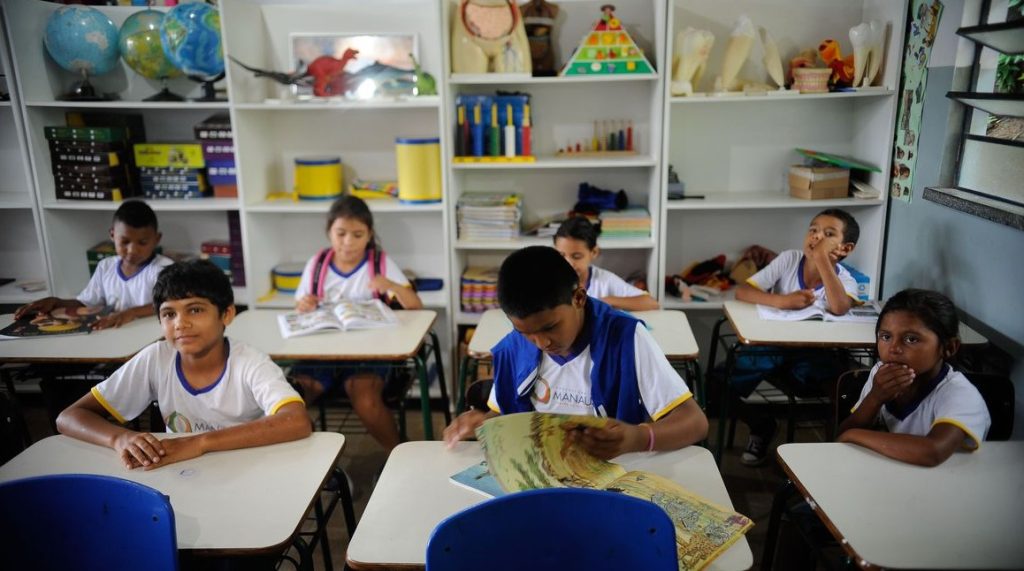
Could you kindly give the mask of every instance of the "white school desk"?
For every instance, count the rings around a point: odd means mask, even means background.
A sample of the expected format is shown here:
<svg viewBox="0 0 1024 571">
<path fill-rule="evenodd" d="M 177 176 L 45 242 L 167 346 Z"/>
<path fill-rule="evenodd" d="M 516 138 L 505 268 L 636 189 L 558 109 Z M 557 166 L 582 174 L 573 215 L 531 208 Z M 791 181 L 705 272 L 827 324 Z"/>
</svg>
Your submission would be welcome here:
<svg viewBox="0 0 1024 571">
<path fill-rule="evenodd" d="M 487 500 L 484 496 L 451 483 L 449 476 L 484 460 L 480 442 L 460 442 L 449 451 L 442 442 L 409 442 L 400 445 L 391 453 L 349 545 L 347 555 L 348 565 L 357 570 L 400 567 L 410 569 L 424 569 L 426 546 L 431 533 L 440 521 L 457 512 Z M 725 507 L 731 508 L 732 504 L 712 455 L 705 448 L 690 446 L 681 450 L 670 452 L 626 454 L 614 460 L 630 470 L 646 470 L 671 479 L 691 491 Z M 746 538 L 742 537 L 724 553 L 712 562 L 708 569 L 718 571 L 748 569 L 754 560 Z"/>
<path fill-rule="evenodd" d="M 700 373 L 697 364 L 699 349 L 685 314 L 677 310 L 650 310 L 631 313 L 635 317 L 644 321 L 654 339 L 669 361 L 692 364 L 695 376 L 699 379 Z M 492 309 L 484 312 L 469 344 L 467 354 L 461 366 L 457 412 L 462 412 L 466 379 L 470 371 L 476 368 L 475 361 L 491 359 L 491 349 L 513 330 L 513 325 L 501 309 Z"/>
<path fill-rule="evenodd" d="M 433 335 L 431 329 L 436 319 L 436 312 L 429 310 L 410 310 L 394 311 L 400 322 L 395 326 L 346 331 L 321 331 L 314 334 L 285 339 L 281 336 L 277 316 L 292 312 L 288 310 L 251 309 L 239 314 L 228 327 L 226 334 L 230 337 L 242 341 L 267 354 L 275 361 L 309 361 L 406 363 L 411 359 L 415 364 L 420 384 L 425 436 L 428 440 L 434 437 L 430 417 L 426 356 L 422 350 L 426 335 Z M 438 372 L 447 426 L 450 420 L 444 374 Z M 440 353 L 434 336 L 435 357 L 440 371 Z"/>
<path fill-rule="evenodd" d="M 143 348 L 164 336 L 158 320 L 154 315 L 137 319 L 121 327 L 94 331 L 88 334 L 1 340 L 0 345 L 0 363 L 72 364 L 122 363 L 126 361 Z M 13 322 L 13 314 L 0 315 L 0 330 Z"/>
<path fill-rule="evenodd" d="M 212 453 L 150 471 L 126 470 L 113 450 L 60 435 L 47 438 L 37 442 L 0 468 L 0 482 L 41 475 L 79 473 L 120 477 L 149 486 L 168 496 L 174 512 L 178 548 L 209 554 L 240 554 L 279 553 L 290 544 L 336 462 L 344 444 L 344 435 L 317 432 L 302 440 L 254 448 Z"/>
<path fill-rule="evenodd" d="M 784 444 L 777 449 L 778 460 L 794 485 L 816 508 L 815 512 L 860 568 L 921 569 L 1020 569 L 1024 561 L 1024 546 L 1020 533 L 1020 519 L 1024 506 L 1024 441 L 1007 442 L 984 442 L 976 453 L 957 452 L 938 467 L 924 468 L 893 460 L 856 445 L 841 443 Z"/>
<path fill-rule="evenodd" d="M 739 301 L 726 301 L 723 305 L 725 316 L 714 326 L 708 367 L 714 367 L 719 341 L 721 324 L 728 320 L 736 334 L 737 342 L 729 348 L 726 362 L 727 372 L 725 380 L 727 384 L 721 402 L 716 444 L 716 458 L 721 459 L 724 449 L 729 402 L 728 392 L 736 350 L 744 346 L 775 347 L 781 352 L 803 349 L 841 349 L 872 353 L 876 345 L 874 322 L 780 321 L 762 319 L 758 313 L 756 304 Z M 962 345 L 984 345 L 988 340 L 961 322 L 960 333 Z"/>
</svg>

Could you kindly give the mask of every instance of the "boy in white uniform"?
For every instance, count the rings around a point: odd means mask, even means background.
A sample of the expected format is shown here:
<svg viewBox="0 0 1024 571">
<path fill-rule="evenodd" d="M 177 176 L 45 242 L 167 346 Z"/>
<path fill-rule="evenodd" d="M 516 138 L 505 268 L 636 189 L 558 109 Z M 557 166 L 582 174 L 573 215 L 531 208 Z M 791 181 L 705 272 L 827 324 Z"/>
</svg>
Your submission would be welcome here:
<svg viewBox="0 0 1024 571">
<path fill-rule="evenodd" d="M 589 427 L 572 435 L 595 456 L 608 459 L 630 451 L 679 449 L 706 437 L 707 421 L 682 378 L 670 365 L 642 322 L 590 296 L 579 284 L 578 276 L 555 249 L 536 245 L 515 252 L 502 263 L 498 280 L 498 300 L 515 328 L 492 351 L 494 358 L 494 383 L 489 400 L 490 411 L 471 410 L 461 415 L 445 430 L 445 439 L 449 444 L 472 436 L 479 425 L 494 415 L 535 410 L 545 412 L 601 416 L 613 419 L 603 428 Z"/>
<path fill-rule="evenodd" d="M 302 399 L 286 381 L 282 372 L 267 356 L 253 348 L 224 337 L 225 328 L 235 317 L 232 289 L 226 275 L 209 261 L 195 261 L 168 266 L 159 276 L 152 295 L 166 339 L 150 345 L 62 413 L 56 421 L 60 433 L 114 449 L 126 467 L 152 469 L 214 451 L 259 446 L 304 438 L 312 431 Z M 168 430 L 192 436 L 160 440 L 150 433 L 136 432 L 109 422 L 104 418 L 108 414 L 122 424 L 142 413 L 156 399 Z"/>
<path fill-rule="evenodd" d="M 859 225 L 849 213 L 839 209 L 825 209 L 813 218 L 804 239 L 803 250 L 784 250 L 766 267 L 737 287 L 736 296 L 738 300 L 785 309 L 800 309 L 816 304 L 836 315 L 844 315 L 856 300 L 857 284 L 851 274 L 838 263 L 852 252 L 859 238 Z M 809 350 L 796 356 L 758 355 L 755 347 L 738 353 L 730 383 L 732 392 L 747 397 L 766 375 L 785 371 L 797 384 L 814 387 L 835 379 L 843 368 L 830 353 Z M 747 446 L 740 461 L 748 465 L 758 465 L 766 460 L 777 424 L 771 417 L 740 406 L 737 416 L 751 427 Z"/>
<path fill-rule="evenodd" d="M 76 299 L 44 298 L 21 307 L 15 314 L 15 319 L 21 319 L 35 313 L 46 314 L 58 308 L 76 308 L 97 306 L 113 308 L 113 312 L 97 321 L 93 328 L 100 329 L 124 325 L 138 318 L 153 316 L 152 289 L 161 270 L 172 263 L 170 259 L 154 252 L 161 239 L 155 212 L 142 200 L 126 200 L 114 213 L 110 234 L 117 256 L 101 260 L 87 285 Z"/>
</svg>

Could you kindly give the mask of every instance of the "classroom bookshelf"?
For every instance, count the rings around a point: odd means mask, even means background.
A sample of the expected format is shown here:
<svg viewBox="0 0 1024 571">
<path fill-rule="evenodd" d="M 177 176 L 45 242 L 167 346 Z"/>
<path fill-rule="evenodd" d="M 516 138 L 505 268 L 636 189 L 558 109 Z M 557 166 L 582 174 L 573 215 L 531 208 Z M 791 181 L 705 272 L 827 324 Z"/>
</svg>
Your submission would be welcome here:
<svg viewBox="0 0 1024 571">
<path fill-rule="evenodd" d="M 770 93 L 734 96 L 673 96 L 667 81 L 664 93 L 664 134 L 662 168 L 662 192 L 659 285 L 691 264 L 723 254 L 734 261 L 746 247 L 758 244 L 777 251 L 799 247 L 812 215 L 827 207 L 847 209 L 859 222 L 862 237 L 847 262 L 871 277 L 871 295 L 876 297 L 881 273 L 891 145 L 894 133 L 907 2 L 903 1 L 859 0 L 830 0 L 762 2 L 731 0 L 669 0 L 667 50 L 674 54 L 676 34 L 688 26 L 711 31 L 715 37 L 706 71 L 694 91 L 709 93 L 719 72 L 729 35 L 739 14 L 747 14 L 755 26 L 764 26 L 776 40 L 785 65 L 798 50 L 816 47 L 824 38 L 836 38 L 848 50 L 850 27 L 874 18 L 886 23 L 884 61 L 874 88 L 860 91 L 814 94 Z M 807 148 L 851 156 L 881 168 L 883 173 L 872 173 L 866 182 L 881 193 L 878 199 L 803 200 L 788 196 L 787 166 L 800 163 L 796 147 Z M 761 41 L 756 38 L 739 77 L 771 83 L 763 63 Z M 667 308 L 719 310 L 730 292 L 717 302 L 684 302 L 661 290 L 661 303 Z M 685 185 L 685 195 L 704 197 L 668 200 L 668 165 L 672 165 Z"/>
<path fill-rule="evenodd" d="M 684 303 L 665 294 L 664 279 L 692 263 L 724 253 L 733 261 L 746 246 L 759 244 L 778 251 L 799 245 L 811 215 L 828 206 L 850 209 L 862 227 L 861 239 L 849 262 L 872 278 L 871 293 L 876 296 L 881 266 L 889 175 L 887 167 L 895 126 L 907 0 L 618 0 L 614 12 L 654 68 L 654 73 L 610 76 L 534 77 L 497 74 L 452 74 L 450 41 L 457 0 L 221 0 L 219 5 L 226 65 L 222 102 L 143 102 L 162 87 L 159 82 L 145 80 L 125 66 L 91 80 L 100 91 L 120 94 L 114 102 L 68 102 L 58 98 L 76 78 L 50 61 L 41 42 L 46 18 L 61 5 L 37 0 L 3 0 L 5 42 L 0 47 L 12 101 L 0 103 L 0 224 L 4 237 L 0 252 L 18 279 L 44 278 L 54 295 L 73 296 L 88 282 L 85 249 L 105 239 L 115 203 L 57 200 L 43 126 L 63 123 L 65 113 L 76 110 L 143 114 L 148 140 L 193 140 L 192 126 L 216 112 L 229 112 L 235 133 L 238 198 L 150 201 L 159 216 L 165 249 L 198 253 L 202 241 L 228 238 L 227 213 L 238 213 L 247 286 L 235 290 L 237 301 L 253 307 L 291 307 L 293 296 L 272 291 L 271 269 L 283 262 L 302 262 L 324 245 L 327 202 L 280 199 L 278 193 L 291 191 L 293 158 L 302 155 L 338 155 L 347 179 L 396 180 L 396 137 L 440 137 L 442 161 L 442 201 L 432 204 L 369 201 L 382 245 L 401 267 L 420 277 L 443 278 L 443 290 L 420 293 L 427 308 L 440 312 L 435 327 L 449 356 L 460 329 L 477 324 L 480 314 L 461 311 L 459 279 L 467 266 L 497 266 L 513 249 L 551 241 L 528 236 L 506 241 L 469 241 L 457 235 L 457 202 L 466 191 L 518 192 L 524 199 L 524 226 L 574 207 L 581 181 L 610 191 L 626 190 L 630 204 L 648 209 L 652 231 L 649 239 L 602 239 L 600 265 L 621 274 L 645 273 L 650 291 L 667 308 L 720 311 L 721 303 Z M 834 36 L 847 48 L 849 27 L 868 19 L 886 22 L 885 58 L 876 89 L 848 93 L 677 97 L 670 91 L 675 36 L 685 25 L 710 30 L 716 38 L 699 91 L 710 91 L 736 16 L 742 12 L 772 33 L 786 62 L 800 49 Z M 438 95 L 391 100 L 298 100 L 290 89 L 229 62 L 231 56 L 253 67 L 283 71 L 294 69 L 290 46 L 294 34 L 360 34 L 414 34 L 421 67 L 437 79 Z M 493 94 L 498 91 L 530 94 L 534 163 L 470 163 L 454 161 L 455 99 L 459 94 Z M 794 146 L 848 155 L 884 168 L 866 181 L 882 193 L 878 199 L 797 200 L 786 191 L 786 167 L 799 161 Z M 605 158 L 557 156 L 558 148 L 591 135 L 595 120 L 632 120 L 636 155 Z M 565 62 L 601 15 L 602 0 L 561 0 L 554 38 L 557 67 Z M 738 76 L 767 82 L 758 39 Z M 668 200 L 668 165 L 678 172 L 688 193 L 704 199 Z M 173 92 L 196 98 L 201 88 L 186 78 L 168 82 Z M 118 25 L 140 8 L 97 6 Z M 40 293 L 19 295 L 2 286 L 0 303 L 31 300 Z"/>
</svg>

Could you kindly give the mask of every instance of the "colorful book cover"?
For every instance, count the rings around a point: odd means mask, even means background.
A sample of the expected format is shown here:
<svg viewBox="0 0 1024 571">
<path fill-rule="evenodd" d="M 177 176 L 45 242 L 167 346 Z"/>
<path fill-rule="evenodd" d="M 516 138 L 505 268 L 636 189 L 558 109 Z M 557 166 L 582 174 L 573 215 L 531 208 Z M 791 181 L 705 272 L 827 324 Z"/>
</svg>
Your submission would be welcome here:
<svg viewBox="0 0 1024 571">
<path fill-rule="evenodd" d="M 665 510 L 675 525 L 679 568 L 683 571 L 702 569 L 741 537 L 753 524 L 750 519 L 730 509 L 720 506 L 692 493 L 673 481 L 644 471 L 627 472 L 621 465 L 599 459 L 571 443 L 566 436 L 568 431 L 583 426 L 600 426 L 607 422 L 605 418 L 536 413 L 505 414 L 488 420 L 475 432 L 483 446 L 489 471 L 506 492 L 551 487 L 577 487 L 599 489 L 624 494 L 653 502 Z"/>
<path fill-rule="evenodd" d="M 78 307 L 76 308 L 60 308 L 46 314 L 38 314 L 29 319 L 23 319 L 15 321 L 0 331 L 0 339 L 7 339 L 86 334 L 91 333 L 93 324 L 102 317 L 110 313 L 112 308 L 94 307 Z"/>
<path fill-rule="evenodd" d="M 497 497 L 507 494 L 489 471 L 485 460 L 450 476 L 450 481 L 455 484 L 488 497 Z"/>
<path fill-rule="evenodd" d="M 201 145 L 197 143 L 143 143 L 134 145 L 135 162 L 138 167 L 161 167 L 201 169 L 205 167 L 205 163 Z"/>
</svg>

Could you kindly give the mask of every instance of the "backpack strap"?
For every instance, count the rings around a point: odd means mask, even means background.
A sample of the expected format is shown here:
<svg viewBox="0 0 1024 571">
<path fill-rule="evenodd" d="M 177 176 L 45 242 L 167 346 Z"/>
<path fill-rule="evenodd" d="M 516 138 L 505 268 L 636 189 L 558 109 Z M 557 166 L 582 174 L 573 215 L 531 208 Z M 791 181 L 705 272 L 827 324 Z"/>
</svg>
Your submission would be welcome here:
<svg viewBox="0 0 1024 571">
<path fill-rule="evenodd" d="M 310 294 L 322 299 L 324 293 L 324 287 L 329 271 L 329 267 L 333 259 L 333 248 L 324 248 L 318 254 L 314 265 L 312 278 L 310 286 L 311 290 Z"/>
<path fill-rule="evenodd" d="M 369 275 L 371 281 L 378 275 L 386 275 L 386 255 L 383 251 L 372 247 L 369 251 L 369 256 L 371 263 L 368 269 Z M 389 302 L 386 291 L 376 291 L 376 297 L 386 304 Z M 382 274 L 382 269 L 384 273 Z"/>
</svg>

